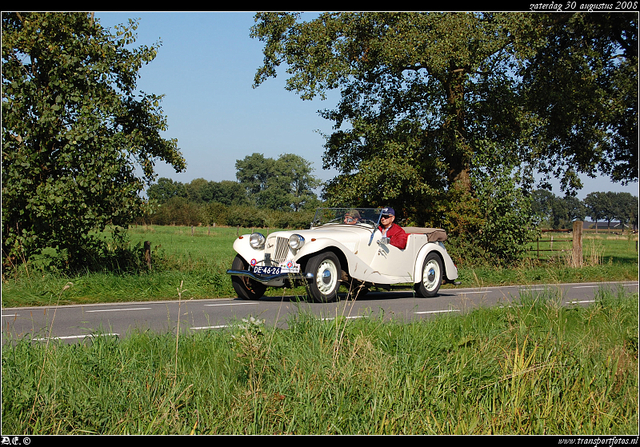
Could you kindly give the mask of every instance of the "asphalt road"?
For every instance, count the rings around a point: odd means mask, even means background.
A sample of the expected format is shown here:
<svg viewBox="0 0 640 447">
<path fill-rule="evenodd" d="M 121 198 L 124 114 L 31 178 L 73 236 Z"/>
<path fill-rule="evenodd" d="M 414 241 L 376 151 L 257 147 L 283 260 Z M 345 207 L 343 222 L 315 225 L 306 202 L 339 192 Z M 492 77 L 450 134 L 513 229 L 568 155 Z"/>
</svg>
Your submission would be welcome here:
<svg viewBox="0 0 640 447">
<path fill-rule="evenodd" d="M 588 305 L 593 302 L 599 289 L 604 288 L 615 291 L 621 287 L 630 292 L 638 292 L 638 281 L 623 282 L 475 288 L 461 288 L 441 289 L 439 296 L 432 298 L 417 298 L 409 291 L 372 292 L 356 300 L 343 300 L 335 303 L 321 304 L 309 302 L 299 302 L 293 297 L 264 297 L 257 301 L 247 301 L 236 298 L 181 301 L 164 301 L 62 306 L 56 307 L 2 308 L 2 343 L 27 336 L 38 341 L 52 338 L 75 342 L 100 334 L 112 334 L 122 338 L 136 329 L 160 332 L 176 331 L 180 314 L 180 330 L 191 331 L 216 330 L 226 327 L 238 320 L 252 316 L 264 320 L 269 325 L 287 326 L 287 322 L 299 312 L 311 313 L 320 318 L 332 319 L 340 316 L 355 318 L 379 317 L 381 312 L 385 319 L 400 319 L 404 321 L 427 318 L 444 313 L 463 313 L 481 306 L 507 305 L 521 296 L 530 296 L 548 291 L 553 292 L 567 305 Z"/>
</svg>

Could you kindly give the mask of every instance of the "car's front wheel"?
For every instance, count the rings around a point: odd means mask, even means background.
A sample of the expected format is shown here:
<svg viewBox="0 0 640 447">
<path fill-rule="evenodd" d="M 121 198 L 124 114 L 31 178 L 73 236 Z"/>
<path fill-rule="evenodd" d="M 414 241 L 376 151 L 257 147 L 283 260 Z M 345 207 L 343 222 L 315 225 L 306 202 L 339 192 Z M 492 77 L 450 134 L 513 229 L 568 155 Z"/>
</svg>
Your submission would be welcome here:
<svg viewBox="0 0 640 447">
<path fill-rule="evenodd" d="M 336 300 L 338 296 L 338 290 L 340 286 L 341 274 L 341 266 L 338 258 L 333 252 L 324 252 L 313 257 L 308 261 L 306 271 L 313 274 L 313 279 L 309 281 L 309 293 L 312 299 L 317 302 L 332 302 Z"/>
<path fill-rule="evenodd" d="M 433 253 L 428 254 L 424 262 L 421 281 L 415 285 L 416 292 L 422 297 L 432 297 L 436 296 L 443 279 L 443 270 L 441 258 L 437 253 L 431 252 Z"/>
<path fill-rule="evenodd" d="M 244 276 L 232 276 L 231 278 L 233 287 L 239 298 L 250 300 L 256 300 L 261 298 L 266 290 L 266 286 L 263 284 Z M 248 263 L 240 255 L 236 255 L 232 264 L 232 270 L 248 270 Z"/>
</svg>

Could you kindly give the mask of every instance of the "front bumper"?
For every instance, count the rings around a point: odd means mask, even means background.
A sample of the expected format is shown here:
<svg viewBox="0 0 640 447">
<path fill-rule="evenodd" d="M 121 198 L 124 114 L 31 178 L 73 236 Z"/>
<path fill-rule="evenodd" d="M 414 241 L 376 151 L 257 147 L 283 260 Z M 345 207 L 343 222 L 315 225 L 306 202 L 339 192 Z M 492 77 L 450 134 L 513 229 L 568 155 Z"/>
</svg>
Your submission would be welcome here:
<svg viewBox="0 0 640 447">
<path fill-rule="evenodd" d="M 267 283 L 283 279 L 296 280 L 313 280 L 314 276 L 312 273 L 282 273 L 274 275 L 257 275 L 247 270 L 233 270 L 229 269 L 226 273 L 233 276 L 242 276 L 247 277 L 255 281 L 262 283 Z"/>
</svg>

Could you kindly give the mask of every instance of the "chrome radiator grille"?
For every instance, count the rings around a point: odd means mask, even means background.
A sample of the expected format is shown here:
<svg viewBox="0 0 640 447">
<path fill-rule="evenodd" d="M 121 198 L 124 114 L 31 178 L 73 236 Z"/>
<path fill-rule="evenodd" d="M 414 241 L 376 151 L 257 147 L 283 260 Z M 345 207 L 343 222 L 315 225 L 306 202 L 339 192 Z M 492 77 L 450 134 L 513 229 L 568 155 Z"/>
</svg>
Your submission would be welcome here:
<svg viewBox="0 0 640 447">
<path fill-rule="evenodd" d="M 286 260 L 288 256 L 289 251 L 288 238 L 279 237 L 276 239 L 275 250 L 272 256 L 273 261 L 280 263 Z"/>
</svg>

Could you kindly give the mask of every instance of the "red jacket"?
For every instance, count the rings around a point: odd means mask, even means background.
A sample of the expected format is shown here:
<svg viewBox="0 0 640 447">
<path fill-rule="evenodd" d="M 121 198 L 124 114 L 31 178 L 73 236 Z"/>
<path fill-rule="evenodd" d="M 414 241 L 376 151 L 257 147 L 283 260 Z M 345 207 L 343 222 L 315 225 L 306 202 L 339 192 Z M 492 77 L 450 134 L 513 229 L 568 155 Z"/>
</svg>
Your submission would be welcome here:
<svg viewBox="0 0 640 447">
<path fill-rule="evenodd" d="M 385 235 L 382 227 L 379 227 L 379 230 L 384 234 L 382 235 L 390 238 L 390 244 L 395 246 L 400 249 L 405 249 L 407 244 L 408 234 L 397 224 L 393 223 Z"/>
</svg>

